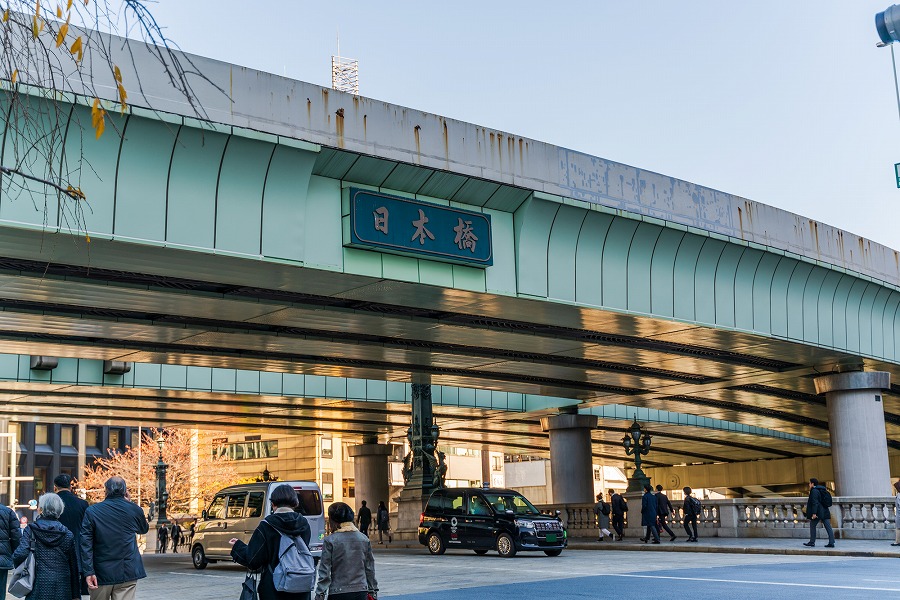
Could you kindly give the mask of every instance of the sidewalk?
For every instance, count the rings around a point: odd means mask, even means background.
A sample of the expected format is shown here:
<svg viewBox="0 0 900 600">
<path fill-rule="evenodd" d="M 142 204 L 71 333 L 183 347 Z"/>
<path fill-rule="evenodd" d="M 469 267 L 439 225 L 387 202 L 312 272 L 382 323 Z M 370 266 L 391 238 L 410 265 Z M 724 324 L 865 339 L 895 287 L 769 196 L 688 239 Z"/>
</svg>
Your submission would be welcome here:
<svg viewBox="0 0 900 600">
<path fill-rule="evenodd" d="M 568 546 L 569 550 L 599 550 L 665 552 L 693 552 L 749 554 L 805 555 L 900 558 L 900 547 L 892 547 L 889 540 L 836 540 L 835 548 L 824 548 L 828 538 L 816 540 L 816 546 L 811 548 L 802 545 L 808 539 L 780 538 L 700 538 L 697 543 L 687 543 L 684 536 L 679 537 L 675 542 L 671 542 L 664 536 L 660 544 L 644 543 L 637 539 L 626 539 L 621 542 L 612 542 L 607 539 L 600 543 L 596 539 L 578 538 L 570 538 Z M 389 544 L 373 546 L 375 550 L 397 548 L 418 548 L 427 553 L 426 547 L 415 542 L 407 541 L 395 541 Z"/>
</svg>

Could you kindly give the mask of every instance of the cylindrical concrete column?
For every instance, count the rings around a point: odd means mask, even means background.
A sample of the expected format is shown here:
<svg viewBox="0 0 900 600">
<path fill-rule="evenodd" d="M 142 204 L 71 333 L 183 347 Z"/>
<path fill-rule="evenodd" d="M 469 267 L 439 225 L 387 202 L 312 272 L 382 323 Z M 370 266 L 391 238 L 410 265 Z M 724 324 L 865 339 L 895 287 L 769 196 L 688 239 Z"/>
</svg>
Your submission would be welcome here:
<svg viewBox="0 0 900 600">
<path fill-rule="evenodd" d="M 542 429 L 549 432 L 550 444 L 553 504 L 589 503 L 594 501 L 593 483 L 591 430 L 597 427 L 598 417 L 591 415 L 569 414 L 562 414 L 554 416 L 541 418 Z"/>
<path fill-rule="evenodd" d="M 366 499 L 368 508 L 374 512 L 380 501 L 389 502 L 390 479 L 389 474 L 389 463 L 388 458 L 393 454 L 393 446 L 388 444 L 368 443 L 349 447 L 348 451 L 350 456 L 354 458 L 355 502 L 355 510 L 358 511 L 362 501 Z"/>
<path fill-rule="evenodd" d="M 891 494 L 890 477 L 882 396 L 882 390 L 890 389 L 890 374 L 886 372 L 866 372 L 859 371 L 831 374 L 818 377 L 814 380 L 817 392 L 826 396 L 836 491 L 837 496 L 886 496 Z"/>
</svg>

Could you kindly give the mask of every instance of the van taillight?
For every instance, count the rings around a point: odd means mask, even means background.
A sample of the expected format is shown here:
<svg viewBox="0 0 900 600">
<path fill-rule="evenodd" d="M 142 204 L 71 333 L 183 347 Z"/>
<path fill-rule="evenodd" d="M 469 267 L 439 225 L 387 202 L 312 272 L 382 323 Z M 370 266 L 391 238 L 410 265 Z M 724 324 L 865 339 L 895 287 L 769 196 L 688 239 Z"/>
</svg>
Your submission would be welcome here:
<svg viewBox="0 0 900 600">
<path fill-rule="evenodd" d="M 420 523 L 424 522 L 425 514 L 424 512 L 420 514 Z"/>
</svg>

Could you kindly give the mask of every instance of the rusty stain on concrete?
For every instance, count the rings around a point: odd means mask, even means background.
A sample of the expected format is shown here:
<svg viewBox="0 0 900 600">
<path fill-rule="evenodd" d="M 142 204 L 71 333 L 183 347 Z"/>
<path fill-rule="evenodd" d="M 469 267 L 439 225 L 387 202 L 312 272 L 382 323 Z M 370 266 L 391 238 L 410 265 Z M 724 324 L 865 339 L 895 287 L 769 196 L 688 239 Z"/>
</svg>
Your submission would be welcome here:
<svg viewBox="0 0 900 600">
<path fill-rule="evenodd" d="M 414 133 L 416 152 L 419 159 L 421 158 L 421 147 L 420 134 L 421 126 L 417 124 L 414 128 Z"/>
<path fill-rule="evenodd" d="M 344 148 L 344 108 L 340 108 L 335 112 L 336 118 L 335 122 L 337 138 L 338 147 Z"/>
</svg>

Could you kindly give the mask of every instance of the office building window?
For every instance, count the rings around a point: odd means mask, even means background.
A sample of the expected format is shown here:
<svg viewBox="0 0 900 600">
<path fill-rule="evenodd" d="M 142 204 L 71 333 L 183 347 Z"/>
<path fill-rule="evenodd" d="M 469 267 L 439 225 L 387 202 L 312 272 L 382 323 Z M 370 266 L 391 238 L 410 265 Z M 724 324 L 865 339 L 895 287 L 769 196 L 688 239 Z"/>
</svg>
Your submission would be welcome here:
<svg viewBox="0 0 900 600">
<path fill-rule="evenodd" d="M 227 444 L 214 442 L 212 452 L 214 457 L 226 457 L 231 460 L 245 460 L 273 458 L 278 456 L 278 440 L 270 440 L 268 441 L 256 441 Z"/>
<path fill-rule="evenodd" d="M 71 425 L 62 425 L 60 433 L 61 435 L 61 446 L 73 447 L 75 444 L 75 426 Z"/>
<path fill-rule="evenodd" d="M 130 446 L 133 448 L 137 448 L 139 443 L 139 435 L 137 430 L 132 430 L 131 437 Z"/>
<path fill-rule="evenodd" d="M 109 429 L 109 442 L 108 447 L 112 450 L 120 450 L 120 442 L 122 435 L 121 430 L 117 429 Z"/>
<path fill-rule="evenodd" d="M 355 479 L 343 479 L 342 485 L 343 497 L 346 498 L 355 498 Z"/>
<path fill-rule="evenodd" d="M 35 426 L 35 445 L 49 445 L 49 425 L 44 425 L 39 424 Z"/>
<path fill-rule="evenodd" d="M 47 471 L 45 467 L 34 467 L 34 478 L 33 476 L 34 485 L 35 499 L 46 491 L 46 485 Z"/>
<path fill-rule="evenodd" d="M 321 476 L 322 480 L 322 491 L 324 500 L 333 501 L 334 497 L 333 492 L 333 473 L 327 472 L 322 472 Z"/>
<path fill-rule="evenodd" d="M 97 427 L 86 427 L 85 443 L 86 447 L 91 448 L 98 448 L 99 438 L 99 431 Z"/>
<path fill-rule="evenodd" d="M 331 458 L 333 455 L 332 438 L 323 437 L 321 440 L 321 458 Z"/>
</svg>

